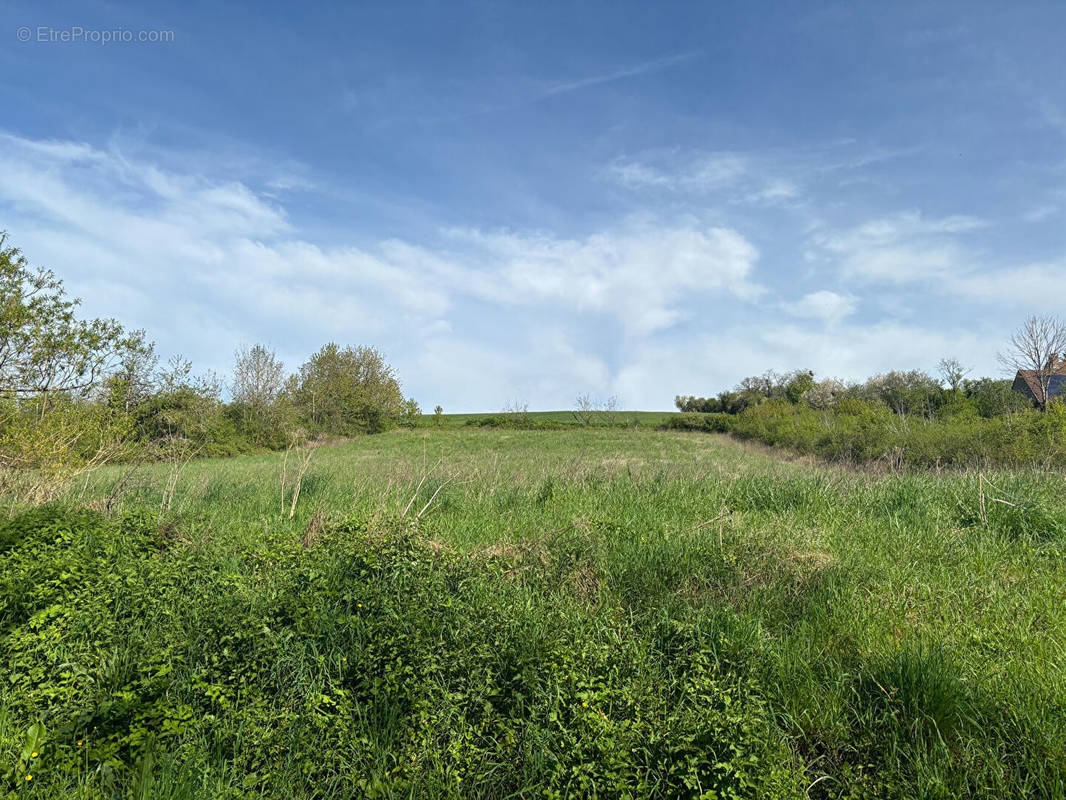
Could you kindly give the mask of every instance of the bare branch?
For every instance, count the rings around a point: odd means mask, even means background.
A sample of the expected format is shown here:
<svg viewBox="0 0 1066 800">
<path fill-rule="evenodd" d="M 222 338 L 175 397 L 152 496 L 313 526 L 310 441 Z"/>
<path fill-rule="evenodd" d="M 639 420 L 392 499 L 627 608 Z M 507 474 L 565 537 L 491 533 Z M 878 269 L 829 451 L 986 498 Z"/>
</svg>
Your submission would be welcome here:
<svg viewBox="0 0 1066 800">
<path fill-rule="evenodd" d="M 1052 376 L 1066 373 L 1066 364 L 1062 361 L 1066 353 L 1066 326 L 1061 319 L 1050 315 L 1030 316 L 1011 337 L 1006 350 L 997 354 L 998 362 L 1009 371 L 1032 371 L 1037 381 L 1039 393 L 1037 399 L 1041 407 L 1046 407 L 1049 398 L 1048 394 Z"/>
</svg>

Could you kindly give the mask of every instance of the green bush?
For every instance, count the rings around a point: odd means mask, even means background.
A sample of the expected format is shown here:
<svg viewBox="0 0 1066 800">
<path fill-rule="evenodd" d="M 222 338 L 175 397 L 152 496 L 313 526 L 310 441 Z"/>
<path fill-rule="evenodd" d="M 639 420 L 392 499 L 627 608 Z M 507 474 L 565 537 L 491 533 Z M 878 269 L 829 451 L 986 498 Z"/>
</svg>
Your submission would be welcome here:
<svg viewBox="0 0 1066 800">
<path fill-rule="evenodd" d="M 217 796 L 206 788 L 237 780 L 225 796 L 530 796 L 754 797 L 803 797 L 792 754 L 776 734 L 764 690 L 750 673 L 720 670 L 725 656 L 742 661 L 758 656 L 759 638 L 730 612 L 699 621 L 682 609 L 643 621 L 620 622 L 612 610 L 590 608 L 556 583 L 590 554 L 586 548 L 557 548 L 550 564 L 523 564 L 520 580 L 507 580 L 504 567 L 440 552 L 425 545 L 417 529 L 398 520 L 372 532 L 358 519 L 332 525 L 310 549 L 280 538 L 242 555 L 255 566 L 246 577 L 196 548 L 175 547 L 162 521 L 144 513 L 114 521 L 51 509 L 15 519 L 1 534 L 11 545 L 0 557 L 6 602 L 0 621 L 1 705 L 10 725 L 0 729 L 0 750 L 11 757 L 32 737 L 33 758 L 10 758 L 0 785 L 14 793 L 28 781 L 44 796 Z"/>
<path fill-rule="evenodd" d="M 723 413 L 708 413 L 686 412 L 669 417 L 663 427 L 670 430 L 695 430 L 713 432 L 727 432 L 732 429 L 733 419 L 731 415 Z"/>
<path fill-rule="evenodd" d="M 937 467 L 945 466 L 976 467 L 1066 466 L 1066 405 L 1053 404 L 1046 413 L 1033 410 L 989 418 L 980 415 L 967 397 L 945 403 L 932 418 L 901 416 L 892 412 L 884 403 L 845 396 L 831 409 L 815 410 L 804 404 L 793 404 L 783 399 L 770 399 L 734 415 L 685 413 L 668 420 L 666 428 L 731 433 L 739 437 L 831 460 L 852 463 L 885 462 L 894 466 Z"/>
</svg>

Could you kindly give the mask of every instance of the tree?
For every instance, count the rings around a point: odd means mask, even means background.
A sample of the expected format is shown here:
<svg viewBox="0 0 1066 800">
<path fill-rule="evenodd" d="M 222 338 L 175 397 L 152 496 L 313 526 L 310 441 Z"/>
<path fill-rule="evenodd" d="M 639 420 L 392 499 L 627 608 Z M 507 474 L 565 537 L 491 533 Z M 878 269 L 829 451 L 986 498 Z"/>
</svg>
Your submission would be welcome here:
<svg viewBox="0 0 1066 800">
<path fill-rule="evenodd" d="M 0 393 L 22 397 L 46 395 L 61 392 L 88 392 L 97 387 L 108 372 L 131 349 L 143 346 L 143 333 L 126 334 L 120 324 L 110 319 L 80 320 L 75 313 L 80 300 L 67 297 L 61 281 L 49 270 L 31 267 L 19 249 L 5 246 L 7 233 L 0 233 Z"/>
<path fill-rule="evenodd" d="M 964 380 L 961 387 L 964 394 L 972 403 L 978 415 L 987 418 L 1023 411 L 1032 407 L 1028 398 L 1020 393 L 1012 390 L 1012 381 L 987 378 Z"/>
<path fill-rule="evenodd" d="M 575 418 L 582 424 L 588 426 L 591 422 L 593 413 L 596 408 L 589 394 L 585 393 L 579 395 L 576 399 L 576 409 L 573 413 Z"/>
<path fill-rule="evenodd" d="M 813 388 L 815 384 L 813 371 L 807 370 L 799 370 L 787 377 L 783 390 L 787 400 L 794 405 L 800 403 L 806 393 Z"/>
<path fill-rule="evenodd" d="M 401 417 L 405 410 L 405 401 L 393 368 L 387 364 L 382 354 L 372 347 L 340 348 L 335 342 L 324 346 L 303 365 L 293 388 L 296 401 L 312 429 L 340 435 L 381 431 Z"/>
<path fill-rule="evenodd" d="M 142 332 L 126 333 L 115 320 L 79 319 L 76 312 L 79 301 L 67 296 L 62 283 L 51 271 L 32 267 L 18 249 L 6 245 L 6 234 L 0 233 L 0 471 L 11 470 L 20 473 L 19 482 L 29 481 L 28 497 L 38 501 L 54 496 L 74 475 L 115 458 L 124 447 L 129 422 L 122 403 L 111 405 L 99 401 L 110 396 L 110 376 L 125 361 L 135 361 L 151 349 Z"/>
<path fill-rule="evenodd" d="M 232 389 L 233 401 L 257 408 L 262 408 L 272 403 L 281 391 L 284 381 L 284 366 L 273 351 L 260 344 L 250 347 L 243 345 L 236 350 Z"/>
<path fill-rule="evenodd" d="M 1050 382 L 1053 375 L 1062 374 L 1064 366 L 1061 360 L 1066 354 L 1066 326 L 1060 318 L 1049 315 L 1029 317 L 1011 337 L 1006 350 L 997 354 L 998 361 L 1003 367 L 1012 372 L 1023 370 L 1032 371 L 1037 379 L 1038 389 L 1037 402 L 1040 407 L 1046 409 L 1048 403 Z"/>
<path fill-rule="evenodd" d="M 919 370 L 892 371 L 874 376 L 865 383 L 864 390 L 868 397 L 885 403 L 899 416 L 913 415 L 930 416 L 942 403 L 942 390 L 939 383 L 931 376 Z"/>
<path fill-rule="evenodd" d="M 951 391 L 957 394 L 966 375 L 970 372 L 969 368 L 964 367 L 959 360 L 952 358 L 943 358 L 938 363 L 938 371 L 941 377 Z"/>
<path fill-rule="evenodd" d="M 834 407 L 840 397 L 844 395 L 846 388 L 843 382 L 837 379 L 827 378 L 815 383 L 803 393 L 803 398 L 811 409 L 826 410 Z"/>
<path fill-rule="evenodd" d="M 155 351 L 155 344 L 147 340 L 145 330 L 132 331 L 130 345 L 120 357 L 118 365 L 112 375 L 108 378 L 106 398 L 111 407 L 129 413 L 134 407 L 148 399 L 156 389 L 157 381 L 156 371 L 159 359 Z"/>
</svg>

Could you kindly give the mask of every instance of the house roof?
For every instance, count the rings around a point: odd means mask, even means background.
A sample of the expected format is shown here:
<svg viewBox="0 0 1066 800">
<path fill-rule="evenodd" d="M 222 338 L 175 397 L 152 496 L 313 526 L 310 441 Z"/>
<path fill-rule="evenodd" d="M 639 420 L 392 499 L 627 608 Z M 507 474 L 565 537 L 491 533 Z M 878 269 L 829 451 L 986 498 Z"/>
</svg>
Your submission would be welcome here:
<svg viewBox="0 0 1066 800">
<path fill-rule="evenodd" d="M 1015 380 L 1015 387 L 1021 379 L 1035 398 L 1041 398 L 1040 375 L 1050 376 L 1048 383 L 1048 397 L 1055 397 L 1066 392 L 1066 364 L 1060 364 L 1051 370 L 1018 370 Z"/>
</svg>

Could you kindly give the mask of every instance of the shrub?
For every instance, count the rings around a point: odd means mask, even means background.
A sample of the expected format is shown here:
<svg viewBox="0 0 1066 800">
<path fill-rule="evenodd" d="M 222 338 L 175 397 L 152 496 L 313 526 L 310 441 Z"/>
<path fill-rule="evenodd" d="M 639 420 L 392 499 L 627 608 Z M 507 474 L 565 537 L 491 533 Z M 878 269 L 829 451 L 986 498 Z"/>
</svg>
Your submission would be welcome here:
<svg viewBox="0 0 1066 800">
<path fill-rule="evenodd" d="M 843 383 L 835 379 L 825 379 L 814 384 L 803 393 L 803 398 L 810 407 L 819 410 L 824 410 L 834 407 L 838 400 L 845 393 L 845 387 Z"/>
<path fill-rule="evenodd" d="M 972 401 L 979 416 L 990 418 L 1033 408 L 1033 402 L 1023 394 L 1013 391 L 1011 381 L 982 378 L 974 380 L 965 380 L 962 384 L 962 393 Z"/>
<path fill-rule="evenodd" d="M 727 432 L 733 429 L 733 416 L 722 413 L 698 413 L 690 412 L 672 416 L 664 423 L 663 428 L 673 430 L 693 430 L 711 432 Z"/>
<path fill-rule="evenodd" d="M 405 414 L 412 415 L 412 408 L 406 404 L 394 371 L 379 351 L 370 347 L 342 348 L 331 342 L 319 350 L 300 369 L 299 376 L 294 376 L 289 391 L 312 431 L 341 435 L 380 432 L 397 423 Z"/>
</svg>

